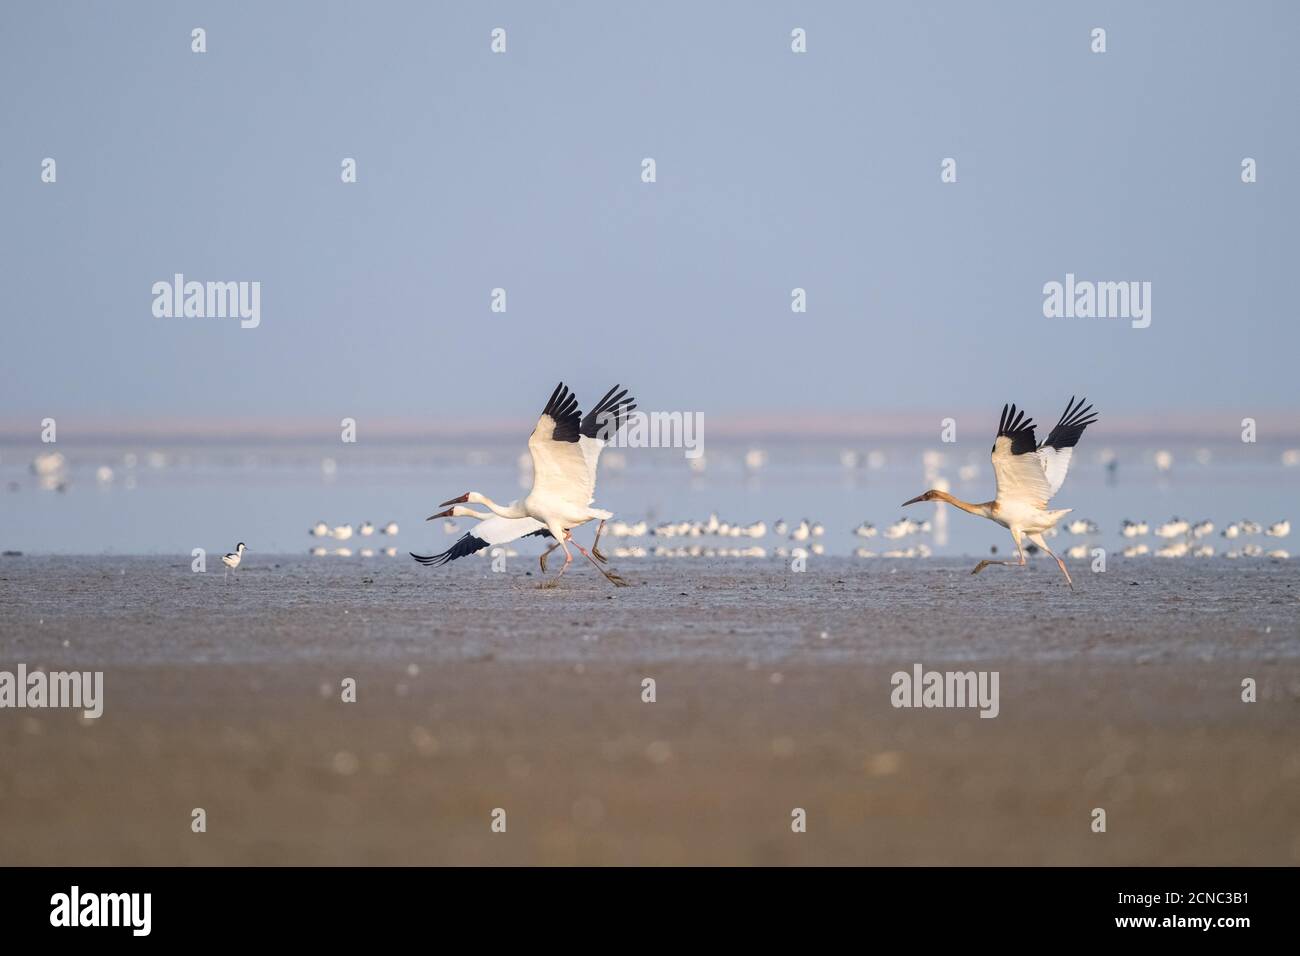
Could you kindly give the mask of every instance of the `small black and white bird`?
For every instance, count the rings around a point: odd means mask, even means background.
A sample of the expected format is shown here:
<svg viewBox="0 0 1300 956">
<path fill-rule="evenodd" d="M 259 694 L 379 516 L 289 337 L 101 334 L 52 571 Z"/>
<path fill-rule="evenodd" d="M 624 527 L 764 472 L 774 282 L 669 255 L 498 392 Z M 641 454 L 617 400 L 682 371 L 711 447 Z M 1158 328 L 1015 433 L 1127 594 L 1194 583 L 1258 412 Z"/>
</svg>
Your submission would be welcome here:
<svg viewBox="0 0 1300 956">
<path fill-rule="evenodd" d="M 226 578 L 230 570 L 234 570 L 239 567 L 244 551 L 247 550 L 245 543 L 239 542 L 234 552 L 228 553 L 222 556 L 221 560 L 226 569 Z"/>
</svg>

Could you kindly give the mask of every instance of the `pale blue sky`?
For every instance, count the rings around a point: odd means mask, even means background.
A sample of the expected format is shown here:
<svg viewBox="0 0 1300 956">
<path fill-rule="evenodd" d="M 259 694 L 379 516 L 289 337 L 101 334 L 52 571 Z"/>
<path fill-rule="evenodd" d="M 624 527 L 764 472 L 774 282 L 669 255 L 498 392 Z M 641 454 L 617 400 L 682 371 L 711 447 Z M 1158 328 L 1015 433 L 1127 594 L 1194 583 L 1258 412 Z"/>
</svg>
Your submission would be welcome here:
<svg viewBox="0 0 1300 956">
<path fill-rule="evenodd" d="M 1049 412 L 1083 391 L 1113 416 L 1163 409 L 1296 409 L 1297 323 L 1295 285 L 1300 14 L 1293 3 L 962 3 L 5 3 L 0 13 L 0 260 L 4 264 L 3 417 L 68 416 L 462 417 L 531 415 L 561 376 L 595 390 L 615 380 L 631 383 L 646 407 L 720 413 L 997 407 L 1009 399 Z M 1144 331 L 1120 321 L 1043 318 L 1041 285 L 1068 272 L 1091 279 L 1153 282 L 1153 325 Z M 243 331 L 232 321 L 153 318 L 150 285 L 178 271 L 193 279 L 261 281 L 262 327 Z M 358 159 L 360 183 L 339 183 L 341 158 Z M 490 54 L 489 31 L 506 27 L 510 52 Z M 939 162 L 956 157 L 959 183 L 940 185 Z M 488 312 L 492 287 L 508 289 L 509 312 Z M 1241 157 L 1259 161 L 1259 183 L 1240 183 Z M 808 289 L 808 315 L 790 313 L 792 287 Z M 808 54 L 789 52 L 792 27 L 808 30 Z M 1108 29 L 1108 53 L 1089 52 L 1092 27 Z M 193 26 L 207 28 L 209 53 L 190 53 Z M 58 160 L 58 184 L 38 181 L 44 156 Z M 644 156 L 657 159 L 658 183 L 639 181 Z"/>
</svg>

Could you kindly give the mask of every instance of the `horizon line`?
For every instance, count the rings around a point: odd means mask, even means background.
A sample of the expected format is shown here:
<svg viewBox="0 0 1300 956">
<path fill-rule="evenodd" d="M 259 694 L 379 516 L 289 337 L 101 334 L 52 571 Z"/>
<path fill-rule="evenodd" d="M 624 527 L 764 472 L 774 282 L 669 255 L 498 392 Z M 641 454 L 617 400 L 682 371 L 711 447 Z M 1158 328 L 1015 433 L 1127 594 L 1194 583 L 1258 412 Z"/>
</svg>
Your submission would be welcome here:
<svg viewBox="0 0 1300 956">
<path fill-rule="evenodd" d="M 46 415 L 55 419 L 60 441 L 249 442 L 281 441 L 299 443 L 339 440 L 341 419 L 303 416 L 260 418 L 244 416 L 105 416 L 77 417 Z M 987 411 L 954 413 L 931 410 L 899 413 L 792 412 L 704 415 L 705 435 L 730 440 L 927 440 L 938 435 L 946 418 L 954 418 L 960 433 L 964 419 L 992 435 L 996 429 L 996 416 Z M 1149 437 L 1225 440 L 1240 436 L 1243 418 L 1254 417 L 1259 440 L 1300 440 L 1300 410 L 1266 410 L 1253 416 L 1219 409 L 1214 411 L 1146 412 L 1102 417 L 1107 438 L 1129 440 Z M 533 418 L 484 417 L 479 419 L 433 422 L 401 416 L 357 417 L 357 433 L 365 439 L 399 443 L 408 441 L 525 438 Z M 0 419 L 0 442 L 7 444 L 41 443 L 42 419 L 21 419 L 12 415 Z M 1049 427 L 1045 419 L 1038 427 Z"/>
</svg>

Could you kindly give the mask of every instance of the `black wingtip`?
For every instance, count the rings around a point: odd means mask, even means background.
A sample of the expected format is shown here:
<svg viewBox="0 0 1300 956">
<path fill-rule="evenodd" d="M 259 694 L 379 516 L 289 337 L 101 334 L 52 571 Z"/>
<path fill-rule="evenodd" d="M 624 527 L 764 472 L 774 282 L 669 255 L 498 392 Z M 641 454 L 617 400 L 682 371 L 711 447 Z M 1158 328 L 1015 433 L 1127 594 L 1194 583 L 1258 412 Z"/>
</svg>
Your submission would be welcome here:
<svg viewBox="0 0 1300 956">
<path fill-rule="evenodd" d="M 608 390 L 598 403 L 587 414 L 582 421 L 580 432 L 584 437 L 608 440 L 620 429 L 627 414 L 636 408 L 635 399 L 628 395 L 628 391 L 617 384 Z"/>
<path fill-rule="evenodd" d="M 1027 416 L 1023 410 L 1018 410 L 1015 404 L 1004 405 L 1003 413 L 999 426 L 997 437 L 1008 437 L 1011 441 L 1011 454 L 1018 455 L 1037 448 L 1035 441 L 1033 420 Z"/>
</svg>

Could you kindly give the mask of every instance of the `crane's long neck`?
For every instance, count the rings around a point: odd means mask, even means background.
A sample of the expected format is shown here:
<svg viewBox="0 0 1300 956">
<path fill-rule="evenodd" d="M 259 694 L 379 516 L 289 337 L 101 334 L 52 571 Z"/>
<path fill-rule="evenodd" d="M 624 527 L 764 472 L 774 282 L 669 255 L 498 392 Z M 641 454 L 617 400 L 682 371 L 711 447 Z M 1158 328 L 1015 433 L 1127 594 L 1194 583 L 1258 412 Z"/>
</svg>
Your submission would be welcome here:
<svg viewBox="0 0 1300 956">
<path fill-rule="evenodd" d="M 991 519 L 994 502 L 989 502 L 976 504 L 967 502 L 957 498 L 946 492 L 937 490 L 933 492 L 934 497 L 944 501 L 965 512 Z"/>
<path fill-rule="evenodd" d="M 470 501 L 484 506 L 498 516 L 514 519 L 528 517 L 528 514 L 521 504 L 517 502 L 507 506 L 502 506 L 486 496 L 473 492 L 469 497 Z"/>
</svg>

